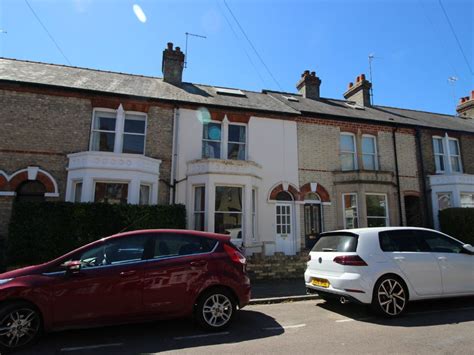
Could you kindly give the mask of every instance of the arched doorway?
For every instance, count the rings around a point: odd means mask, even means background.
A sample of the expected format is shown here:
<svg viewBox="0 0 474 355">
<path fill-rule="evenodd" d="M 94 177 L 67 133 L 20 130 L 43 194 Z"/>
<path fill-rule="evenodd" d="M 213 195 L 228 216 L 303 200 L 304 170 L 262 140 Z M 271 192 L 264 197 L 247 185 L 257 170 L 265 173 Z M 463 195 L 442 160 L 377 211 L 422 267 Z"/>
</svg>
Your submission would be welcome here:
<svg viewBox="0 0 474 355">
<path fill-rule="evenodd" d="M 304 199 L 304 208 L 305 248 L 308 249 L 312 249 L 312 248 L 316 242 L 319 235 L 322 231 L 322 215 L 321 200 L 318 194 L 310 192 L 306 195 Z"/>
<path fill-rule="evenodd" d="M 294 197 L 287 191 L 280 191 L 276 196 L 276 252 L 282 252 L 287 255 L 294 255 L 296 251 L 295 248 L 295 234 L 293 220 L 293 215 Z"/>
<path fill-rule="evenodd" d="M 32 180 L 30 181 L 24 181 L 17 187 L 16 192 L 16 201 L 23 202 L 43 202 L 45 199 L 46 187 L 40 181 L 36 180 Z"/>
<path fill-rule="evenodd" d="M 405 195 L 404 198 L 405 209 L 406 225 L 411 226 L 419 227 L 423 226 L 423 222 L 421 213 L 422 213 L 420 200 L 419 196 L 411 195 Z"/>
</svg>

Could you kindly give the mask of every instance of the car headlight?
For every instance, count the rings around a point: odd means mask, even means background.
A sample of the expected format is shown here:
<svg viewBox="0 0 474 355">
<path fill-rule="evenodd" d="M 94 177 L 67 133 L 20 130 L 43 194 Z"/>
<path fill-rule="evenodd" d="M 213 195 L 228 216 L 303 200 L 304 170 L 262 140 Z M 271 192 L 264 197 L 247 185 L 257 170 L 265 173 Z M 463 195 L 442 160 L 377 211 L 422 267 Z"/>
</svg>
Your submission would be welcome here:
<svg viewBox="0 0 474 355">
<path fill-rule="evenodd" d="M 0 279 L 0 285 L 2 285 L 14 279 L 12 278 L 8 278 L 10 279 Z"/>
</svg>

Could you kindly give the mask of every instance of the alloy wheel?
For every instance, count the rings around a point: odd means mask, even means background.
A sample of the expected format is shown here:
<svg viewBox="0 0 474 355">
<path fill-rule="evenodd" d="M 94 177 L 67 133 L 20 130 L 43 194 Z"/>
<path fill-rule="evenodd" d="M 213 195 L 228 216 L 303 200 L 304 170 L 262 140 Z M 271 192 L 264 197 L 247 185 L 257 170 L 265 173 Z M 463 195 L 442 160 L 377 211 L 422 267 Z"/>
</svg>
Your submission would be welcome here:
<svg viewBox="0 0 474 355">
<path fill-rule="evenodd" d="M 233 306 L 231 301 L 226 295 L 220 294 L 213 294 L 208 297 L 204 303 L 202 310 L 202 314 L 205 321 L 209 326 L 217 328 L 223 326 L 228 323 L 232 316 L 233 310 Z"/>
<path fill-rule="evenodd" d="M 38 314 L 35 310 L 28 308 L 18 308 L 20 309 L 15 309 L 6 314 L 0 321 L 0 345 L 12 349 L 20 347 L 32 341 L 37 335 L 40 329 L 40 319 Z"/>
<path fill-rule="evenodd" d="M 407 300 L 406 293 L 404 288 L 400 282 L 394 279 L 385 279 L 380 285 L 377 291 L 378 301 L 380 307 L 387 315 L 394 316 L 398 315 L 404 310 Z"/>
</svg>

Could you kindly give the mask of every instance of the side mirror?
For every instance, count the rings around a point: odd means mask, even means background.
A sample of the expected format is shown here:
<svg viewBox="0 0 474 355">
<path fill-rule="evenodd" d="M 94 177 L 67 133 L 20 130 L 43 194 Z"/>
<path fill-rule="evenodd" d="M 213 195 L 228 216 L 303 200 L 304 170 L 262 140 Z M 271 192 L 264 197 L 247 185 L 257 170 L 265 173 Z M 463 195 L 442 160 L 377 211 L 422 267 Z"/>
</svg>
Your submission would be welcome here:
<svg viewBox="0 0 474 355">
<path fill-rule="evenodd" d="M 463 249 L 467 251 L 470 254 L 474 254 L 474 247 L 470 244 L 464 244 L 463 247 Z"/>
<path fill-rule="evenodd" d="M 65 264 L 66 272 L 67 275 L 75 275 L 79 273 L 81 269 L 81 263 L 79 260 L 73 261 L 75 260 L 71 261 L 70 261 Z"/>
</svg>

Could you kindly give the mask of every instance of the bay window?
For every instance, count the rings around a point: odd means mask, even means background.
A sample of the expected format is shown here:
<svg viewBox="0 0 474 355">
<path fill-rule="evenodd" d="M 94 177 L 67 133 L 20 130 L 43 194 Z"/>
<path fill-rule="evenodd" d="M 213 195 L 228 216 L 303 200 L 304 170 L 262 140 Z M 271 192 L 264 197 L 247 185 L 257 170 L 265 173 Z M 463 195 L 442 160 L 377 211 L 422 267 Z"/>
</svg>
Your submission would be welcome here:
<svg viewBox="0 0 474 355">
<path fill-rule="evenodd" d="M 343 205 L 343 209 L 344 227 L 350 229 L 359 227 L 358 218 L 358 211 L 357 194 L 353 193 L 342 194 Z"/>
<path fill-rule="evenodd" d="M 151 197 L 150 199 L 151 191 L 151 186 L 147 184 L 140 184 L 139 199 L 139 204 L 142 205 L 149 205 L 150 203 Z"/>
<path fill-rule="evenodd" d="M 128 200 L 128 183 L 103 182 L 95 182 L 95 189 L 94 202 L 114 204 L 126 204 Z"/>
<path fill-rule="evenodd" d="M 382 194 L 366 194 L 366 205 L 367 223 L 367 227 L 381 227 L 388 226 L 388 212 L 387 199 L 386 195 Z"/>
<path fill-rule="evenodd" d="M 214 220 L 215 232 L 230 235 L 231 239 L 242 239 L 242 187 L 217 186 L 215 193 L 215 209 Z"/>
<path fill-rule="evenodd" d="M 200 231 L 205 231 L 205 186 L 196 186 L 194 189 L 194 229 Z"/>
<path fill-rule="evenodd" d="M 474 208 L 474 193 L 470 193 L 466 192 L 467 193 L 461 193 L 460 196 L 460 206 L 464 208 Z"/>
</svg>

